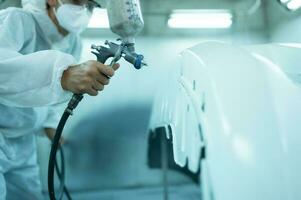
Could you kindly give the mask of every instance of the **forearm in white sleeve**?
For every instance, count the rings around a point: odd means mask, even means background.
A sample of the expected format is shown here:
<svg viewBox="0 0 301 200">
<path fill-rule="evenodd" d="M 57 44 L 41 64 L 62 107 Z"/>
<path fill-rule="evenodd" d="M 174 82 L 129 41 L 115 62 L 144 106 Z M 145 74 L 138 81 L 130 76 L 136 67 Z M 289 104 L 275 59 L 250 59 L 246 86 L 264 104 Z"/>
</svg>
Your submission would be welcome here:
<svg viewBox="0 0 301 200">
<path fill-rule="evenodd" d="M 66 101 L 71 96 L 71 92 L 64 91 L 61 85 L 61 78 L 64 71 L 70 66 L 76 64 L 76 61 L 74 57 L 68 54 L 53 50 L 41 51 L 26 55 L 19 54 L 18 52 L 0 48 L 0 103 L 8 106 L 21 107 L 34 107 L 54 105 Z"/>
</svg>

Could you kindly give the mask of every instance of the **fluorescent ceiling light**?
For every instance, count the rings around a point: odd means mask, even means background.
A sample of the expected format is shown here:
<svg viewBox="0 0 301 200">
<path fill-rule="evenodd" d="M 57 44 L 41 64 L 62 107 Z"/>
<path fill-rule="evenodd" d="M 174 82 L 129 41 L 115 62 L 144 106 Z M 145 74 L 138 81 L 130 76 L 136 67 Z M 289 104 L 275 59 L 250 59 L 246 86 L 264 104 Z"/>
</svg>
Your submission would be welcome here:
<svg viewBox="0 0 301 200">
<path fill-rule="evenodd" d="M 291 0 L 291 1 L 287 3 L 287 8 L 291 10 L 296 10 L 300 8 L 301 6 L 301 0 Z"/>
<path fill-rule="evenodd" d="M 170 16 L 169 20 L 168 21 L 168 26 L 171 28 L 198 28 L 211 29 L 230 28 L 233 22 L 233 20 L 232 22 L 233 17 L 230 11 L 226 10 L 208 10 L 192 9 L 190 10 L 174 10 Z"/>
<path fill-rule="evenodd" d="M 109 23 L 107 11 L 106 9 L 96 8 L 93 10 L 93 14 L 89 23 L 88 28 L 110 28 Z"/>
</svg>

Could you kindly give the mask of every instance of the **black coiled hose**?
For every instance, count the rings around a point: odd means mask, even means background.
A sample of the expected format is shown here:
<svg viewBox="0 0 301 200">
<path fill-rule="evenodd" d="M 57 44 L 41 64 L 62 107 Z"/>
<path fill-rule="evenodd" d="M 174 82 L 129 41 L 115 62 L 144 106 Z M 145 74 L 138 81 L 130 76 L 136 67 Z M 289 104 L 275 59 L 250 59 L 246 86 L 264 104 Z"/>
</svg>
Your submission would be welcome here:
<svg viewBox="0 0 301 200">
<path fill-rule="evenodd" d="M 48 171 L 48 188 L 49 196 L 50 200 L 62 199 L 64 194 L 64 192 L 69 200 L 71 200 L 72 199 L 70 194 L 68 190 L 65 185 L 65 172 L 64 153 L 62 147 L 60 147 L 60 141 L 62 134 L 63 130 L 68 119 L 83 97 L 83 95 L 75 94 L 74 94 L 72 98 L 69 102 L 67 107 L 64 112 L 61 118 L 54 137 L 51 148 L 49 160 Z M 59 194 L 57 198 L 55 194 L 54 183 L 54 171 L 56 170 L 58 177 L 60 181 Z M 61 167 L 62 171 L 60 171 L 56 157 L 58 149 L 60 150 L 61 162 Z"/>
</svg>

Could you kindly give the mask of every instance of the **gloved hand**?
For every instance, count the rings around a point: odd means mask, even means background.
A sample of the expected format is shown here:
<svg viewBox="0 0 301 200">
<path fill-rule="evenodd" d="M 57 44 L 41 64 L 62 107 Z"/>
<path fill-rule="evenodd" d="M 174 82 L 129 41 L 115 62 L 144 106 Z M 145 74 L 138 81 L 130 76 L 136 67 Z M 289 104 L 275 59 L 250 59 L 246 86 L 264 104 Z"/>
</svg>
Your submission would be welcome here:
<svg viewBox="0 0 301 200">
<path fill-rule="evenodd" d="M 96 61 L 87 61 L 87 62 L 77 65 L 69 67 L 68 69 L 64 71 L 61 81 L 61 84 L 64 90 L 70 91 L 76 94 L 82 94 L 86 93 L 92 96 L 98 95 L 98 91 L 102 91 L 104 88 L 104 86 L 109 84 L 109 79 L 114 75 L 115 71 L 119 68 L 120 64 L 115 64 L 112 68 L 101 63 Z"/>
</svg>

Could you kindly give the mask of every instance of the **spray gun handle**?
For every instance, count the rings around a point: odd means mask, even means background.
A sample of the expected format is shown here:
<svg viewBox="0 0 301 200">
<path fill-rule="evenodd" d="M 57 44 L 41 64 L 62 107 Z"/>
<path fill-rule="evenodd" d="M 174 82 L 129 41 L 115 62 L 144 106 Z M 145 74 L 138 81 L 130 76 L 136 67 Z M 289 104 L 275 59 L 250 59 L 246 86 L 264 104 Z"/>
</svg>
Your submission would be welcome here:
<svg viewBox="0 0 301 200">
<path fill-rule="evenodd" d="M 115 57 L 116 53 L 118 49 L 117 45 L 116 47 L 115 45 L 112 49 L 111 47 L 109 48 L 102 46 L 91 45 L 93 46 L 91 48 L 96 51 L 94 51 L 90 52 L 92 53 L 97 57 L 97 61 L 102 63 L 105 64 L 108 59 L 111 58 Z"/>
<path fill-rule="evenodd" d="M 91 53 L 92 53 L 97 57 L 97 61 L 101 63 L 105 64 L 107 60 L 111 57 L 112 57 L 112 56 L 108 54 L 106 55 L 97 53 L 97 52 L 92 51 Z"/>
</svg>

